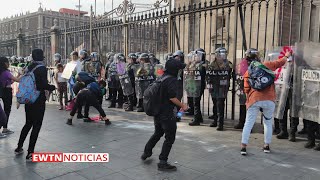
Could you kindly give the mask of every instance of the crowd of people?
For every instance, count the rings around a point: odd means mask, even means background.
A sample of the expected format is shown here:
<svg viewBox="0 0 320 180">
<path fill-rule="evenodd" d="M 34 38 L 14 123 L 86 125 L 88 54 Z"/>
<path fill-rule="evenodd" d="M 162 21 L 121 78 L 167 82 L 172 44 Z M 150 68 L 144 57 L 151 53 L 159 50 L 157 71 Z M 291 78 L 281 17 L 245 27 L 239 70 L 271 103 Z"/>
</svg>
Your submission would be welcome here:
<svg viewBox="0 0 320 180">
<path fill-rule="evenodd" d="M 145 160 L 152 155 L 152 149 L 165 133 L 165 139 L 160 156 L 159 170 L 173 170 L 177 168 L 167 162 L 170 151 L 175 139 L 177 127 L 176 123 L 181 121 L 181 114 L 194 117 L 189 126 L 199 126 L 203 121 L 203 116 L 201 110 L 201 100 L 205 89 L 208 89 L 213 103 L 213 115 L 208 118 L 212 120 L 210 127 L 217 127 L 218 131 L 224 131 L 225 109 L 225 103 L 230 86 L 230 81 L 236 74 L 240 91 L 239 95 L 240 105 L 240 120 L 234 129 L 243 129 L 241 144 L 241 155 L 247 155 L 246 148 L 249 142 L 250 134 L 259 112 L 263 114 L 264 132 L 264 142 L 263 151 L 269 154 L 272 136 L 273 132 L 277 134 L 278 139 L 288 139 L 293 142 L 296 140 L 297 127 L 299 123 L 299 118 L 290 118 L 291 125 L 289 134 L 287 130 L 287 107 L 284 119 L 273 119 L 276 97 L 273 71 L 291 61 L 292 52 L 287 52 L 284 57 L 274 61 L 262 61 L 256 48 L 247 50 L 243 59 L 237 69 L 232 69 L 232 64 L 227 58 L 228 50 L 222 47 L 215 50 L 213 54 L 207 55 L 204 49 L 198 48 L 186 55 L 180 50 L 166 55 L 163 64 L 151 53 L 131 53 L 126 56 L 121 53 L 106 53 L 106 63 L 102 63 L 100 55 L 96 52 L 89 54 L 86 50 L 74 51 L 70 54 L 70 61 L 64 63 L 60 54 L 54 54 L 56 70 L 54 74 L 55 85 L 48 84 L 46 67 L 43 62 L 44 58 L 42 49 L 34 49 L 30 57 L 25 59 L 11 57 L 11 66 L 20 67 L 22 70 L 17 77 L 13 76 L 8 69 L 10 65 L 9 59 L 5 57 L 0 57 L 0 79 L 1 89 L 0 93 L 4 106 L 1 121 L 2 132 L 0 138 L 14 132 L 7 127 L 12 104 L 12 92 L 11 83 L 19 82 L 26 72 L 33 72 L 37 89 L 40 93 L 35 103 L 25 103 L 26 123 L 22 130 L 15 153 L 20 155 L 23 151 L 22 146 L 28 133 L 32 127 L 27 157 L 30 161 L 41 127 L 45 110 L 46 93 L 57 89 L 58 91 L 60 105 L 59 110 L 70 110 L 70 116 L 65 124 L 71 125 L 75 115 L 86 123 L 95 121 L 89 117 L 89 110 L 91 106 L 99 111 L 99 120 L 104 121 L 107 126 L 111 123 L 102 107 L 103 97 L 110 102 L 109 108 L 122 108 L 126 111 L 144 112 L 149 100 L 145 98 L 145 93 L 154 83 L 160 83 L 159 92 L 159 110 L 154 117 L 155 131 L 146 145 L 141 159 Z M 319 125 L 304 119 L 304 129 L 298 133 L 308 133 L 308 142 L 305 147 L 320 150 L 320 144 L 315 147 L 315 139 L 319 133 Z M 187 94 L 187 104 L 182 103 L 183 94 Z M 263 78 L 254 77 L 263 71 Z M 84 114 L 81 113 L 84 105 Z"/>
</svg>

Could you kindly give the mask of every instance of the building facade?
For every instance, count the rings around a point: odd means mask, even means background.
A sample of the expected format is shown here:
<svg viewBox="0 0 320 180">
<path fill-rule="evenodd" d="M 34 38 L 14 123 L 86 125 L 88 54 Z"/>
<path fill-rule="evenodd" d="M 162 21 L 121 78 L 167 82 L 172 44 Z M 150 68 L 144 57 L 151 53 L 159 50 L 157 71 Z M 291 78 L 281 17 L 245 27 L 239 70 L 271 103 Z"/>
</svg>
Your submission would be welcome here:
<svg viewBox="0 0 320 180">
<path fill-rule="evenodd" d="M 12 16 L 8 18 L 4 18 L 0 20 L 0 41 L 5 41 L 17 38 L 19 33 L 23 33 L 25 37 L 26 36 L 30 36 L 50 32 L 50 28 L 54 25 L 54 19 L 58 19 L 58 24 L 62 29 L 82 25 L 89 23 L 89 17 L 84 15 L 88 12 L 81 12 L 79 17 L 79 11 L 71 10 L 63 8 L 58 11 L 53 11 L 44 9 L 41 7 L 39 7 L 38 11 L 32 13 L 28 12 L 23 14 Z"/>
</svg>

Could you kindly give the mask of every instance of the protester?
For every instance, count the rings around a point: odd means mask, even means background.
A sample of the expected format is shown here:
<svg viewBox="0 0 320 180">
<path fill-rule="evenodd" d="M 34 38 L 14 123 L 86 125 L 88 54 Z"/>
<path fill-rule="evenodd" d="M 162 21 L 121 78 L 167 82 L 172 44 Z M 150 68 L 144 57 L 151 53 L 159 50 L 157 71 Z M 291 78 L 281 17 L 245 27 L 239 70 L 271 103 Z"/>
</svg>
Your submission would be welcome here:
<svg viewBox="0 0 320 180">
<path fill-rule="evenodd" d="M 154 117 L 155 132 L 151 137 L 147 143 L 145 147 L 144 152 L 141 157 L 142 160 L 145 160 L 152 155 L 152 150 L 163 135 L 165 134 L 165 140 L 159 157 L 160 161 L 158 164 L 158 169 L 162 171 L 169 171 L 176 170 L 175 166 L 171 165 L 167 162 L 170 151 L 175 140 L 177 126 L 175 118 L 173 115 L 173 110 L 175 106 L 178 106 L 184 110 L 188 109 L 187 105 L 181 103 L 176 97 L 176 88 L 178 72 L 180 69 L 184 69 L 185 65 L 180 61 L 174 60 L 176 59 L 171 59 L 166 62 L 165 68 L 165 72 L 163 76 L 160 80 L 161 81 L 160 92 L 161 97 L 158 97 L 163 100 L 161 101 L 160 110 L 159 114 Z M 162 78 L 166 78 L 162 81 L 161 80 Z"/>
<path fill-rule="evenodd" d="M 26 157 L 27 160 L 32 160 L 32 154 L 34 151 L 35 147 L 38 137 L 42 124 L 45 111 L 45 103 L 46 99 L 45 90 L 51 91 L 55 90 L 55 85 L 48 85 L 47 74 L 47 68 L 43 65 L 44 55 L 42 49 L 34 49 L 32 52 L 33 63 L 27 67 L 27 71 L 33 71 L 35 77 L 36 87 L 40 94 L 36 101 L 32 104 L 25 104 L 26 119 L 26 123 L 23 128 L 21 132 L 17 148 L 15 149 L 15 153 L 18 154 L 24 153 L 22 148 L 25 140 L 31 128 L 32 128 L 32 132 L 31 132 L 29 144 L 28 153 Z"/>
<path fill-rule="evenodd" d="M 0 95 L 4 105 L 4 111 L 6 115 L 7 119 L 5 123 L 2 125 L 0 125 L 0 130 L 2 126 L 3 128 L 3 130 L 1 134 L 0 132 L 0 137 L 5 135 L 14 133 L 12 130 L 8 129 L 8 121 L 10 116 L 12 104 L 12 97 L 13 99 L 12 92 L 12 86 L 11 88 L 12 82 L 19 82 L 20 78 L 19 76 L 17 77 L 13 76 L 9 70 L 8 69 L 10 65 L 9 64 L 9 60 L 5 57 L 0 57 Z"/>
<path fill-rule="evenodd" d="M 246 105 L 247 109 L 247 115 L 244 127 L 242 134 L 241 149 L 241 154 L 246 155 L 247 153 L 246 148 L 248 144 L 249 139 L 252 128 L 256 121 L 257 116 L 259 111 L 263 112 L 264 132 L 265 136 L 263 149 L 265 153 L 270 153 L 270 145 L 272 137 L 272 127 L 273 115 L 275 107 L 275 99 L 276 95 L 274 82 L 269 77 L 274 77 L 273 71 L 283 66 L 287 62 L 285 61 L 290 61 L 291 52 L 287 52 L 283 58 L 276 61 L 260 63 L 259 55 L 258 50 L 254 49 L 250 49 L 245 53 L 251 55 L 247 57 L 250 59 L 251 63 L 247 71 L 244 76 L 244 91 L 247 97 Z M 257 78 L 253 77 L 256 72 L 253 70 L 260 70 L 265 72 L 265 75 L 270 75 L 267 77 Z M 253 87 L 253 85 L 264 85 L 270 82 L 270 85 L 258 90 L 257 87 Z M 256 83 L 257 79 L 263 79 Z M 252 69 L 249 68 L 252 66 Z"/>
<path fill-rule="evenodd" d="M 180 69 L 177 76 L 177 97 L 179 101 L 181 101 L 183 97 L 183 69 Z M 179 50 L 178 50 L 172 55 L 171 56 L 177 60 L 182 61 L 180 62 L 184 63 L 184 55 L 183 51 Z M 179 122 L 181 121 L 181 117 L 177 116 L 176 117 L 176 121 Z M 179 111 L 179 107 L 177 105 L 175 109 L 176 111 L 177 112 Z M 170 60 L 170 55 L 168 55 L 169 57 Z"/>
<path fill-rule="evenodd" d="M 98 83 L 94 82 L 92 83 L 90 83 L 87 88 L 82 89 L 77 95 L 75 105 L 70 113 L 70 117 L 68 119 L 66 124 L 71 125 L 72 125 L 72 120 L 78 108 L 83 107 L 81 106 L 86 105 L 87 108 L 85 108 L 85 118 L 86 116 L 89 120 L 88 112 L 89 113 L 89 107 L 92 106 L 98 110 L 100 115 L 105 122 L 106 125 L 110 125 L 111 123 L 108 118 L 107 118 L 105 113 L 101 106 L 100 102 L 98 101 L 102 98 L 101 89 L 101 88 Z"/>
<path fill-rule="evenodd" d="M 59 98 L 60 106 L 59 110 L 63 110 L 65 105 L 66 107 L 68 102 L 67 87 L 67 79 L 63 78 L 62 75 L 64 68 L 62 64 L 58 63 L 56 67 L 57 67 L 57 72 L 55 74 L 55 80 L 57 84 L 59 94 Z M 63 98 L 64 100 L 64 104 L 63 103 Z"/>
</svg>

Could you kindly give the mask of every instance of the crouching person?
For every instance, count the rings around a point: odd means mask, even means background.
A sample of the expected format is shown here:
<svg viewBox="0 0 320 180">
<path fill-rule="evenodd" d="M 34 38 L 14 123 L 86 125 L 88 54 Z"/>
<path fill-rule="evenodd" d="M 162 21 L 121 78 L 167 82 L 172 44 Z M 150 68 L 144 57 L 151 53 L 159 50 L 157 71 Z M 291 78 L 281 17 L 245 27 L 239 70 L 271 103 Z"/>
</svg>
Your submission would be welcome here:
<svg viewBox="0 0 320 180">
<path fill-rule="evenodd" d="M 85 106 L 89 108 L 85 108 L 85 117 L 88 117 L 89 109 L 90 106 L 92 106 L 97 109 L 100 115 L 105 122 L 106 125 L 110 125 L 111 123 L 107 117 L 103 109 L 102 108 L 100 101 L 102 97 L 101 98 L 102 95 L 100 87 L 98 83 L 94 82 L 92 83 L 91 83 L 85 88 L 81 90 L 78 94 L 76 98 L 75 105 L 70 113 L 70 116 L 67 122 L 68 125 L 72 125 L 72 120 L 77 110 L 78 109 L 85 105 Z"/>
<path fill-rule="evenodd" d="M 180 60 L 171 59 L 166 62 L 164 75 L 154 83 L 160 83 L 158 91 L 161 97 L 159 97 L 160 100 L 156 107 L 152 106 L 151 109 L 154 108 L 158 109 L 157 114 L 154 114 L 154 121 L 155 131 L 147 143 L 145 147 L 144 152 L 141 157 L 142 160 L 145 160 L 152 155 L 152 151 L 155 146 L 162 136 L 165 134 L 165 140 L 163 144 L 160 156 L 159 155 L 160 162 L 158 165 L 158 170 L 165 171 L 172 171 L 177 170 L 175 166 L 171 165 L 167 162 L 170 151 L 175 140 L 177 124 L 174 114 L 174 110 L 175 106 L 179 106 L 181 108 L 185 111 L 188 109 L 187 105 L 181 103 L 177 98 L 176 88 L 177 86 L 177 76 L 180 69 L 184 69 L 186 65 L 181 62 Z M 144 106 L 147 113 L 149 116 L 147 108 L 144 102 Z M 148 98 L 145 97 L 150 97 L 144 95 L 144 101 Z"/>
</svg>

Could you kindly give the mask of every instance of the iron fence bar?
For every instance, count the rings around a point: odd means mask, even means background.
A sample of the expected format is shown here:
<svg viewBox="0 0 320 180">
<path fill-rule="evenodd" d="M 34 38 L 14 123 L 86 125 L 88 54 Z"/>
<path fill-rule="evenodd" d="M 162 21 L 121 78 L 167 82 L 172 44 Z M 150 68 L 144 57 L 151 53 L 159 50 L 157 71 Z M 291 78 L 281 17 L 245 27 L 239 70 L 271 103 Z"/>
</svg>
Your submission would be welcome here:
<svg viewBox="0 0 320 180">
<path fill-rule="evenodd" d="M 277 5 L 277 0 L 275 0 L 274 3 L 274 13 L 273 28 L 273 32 L 272 43 L 272 47 L 276 46 L 275 45 L 275 33 L 276 23 L 276 19 Z"/>
<path fill-rule="evenodd" d="M 269 1 L 266 1 L 266 14 L 265 25 L 265 29 L 264 44 L 264 52 L 266 52 L 266 48 L 267 36 L 268 22 L 268 15 L 269 5 Z"/>
<path fill-rule="evenodd" d="M 251 49 L 252 35 L 252 28 L 253 14 L 254 3 L 251 3 L 250 6 L 250 26 L 249 41 L 249 46 Z"/>
<path fill-rule="evenodd" d="M 237 43 L 237 38 L 238 20 L 238 4 L 239 0 L 236 0 L 234 8 L 235 8 L 235 14 L 234 31 L 234 37 L 233 58 L 233 69 L 236 69 L 236 61 L 237 55 L 236 57 Z M 231 119 L 234 120 L 235 118 L 235 97 L 236 93 L 235 89 L 235 85 L 236 77 L 234 72 L 232 75 L 232 106 Z"/>
<path fill-rule="evenodd" d="M 260 28 L 260 22 L 261 8 L 261 1 L 259 1 L 258 4 L 258 17 L 257 32 L 256 47 L 256 49 L 259 49 L 259 34 L 260 30 L 259 32 Z"/>
<path fill-rule="evenodd" d="M 298 34 L 299 32 L 298 38 L 299 43 L 302 39 L 302 26 L 303 12 L 303 8 L 304 0 L 300 0 L 300 8 L 299 23 L 299 29 Z"/>
<path fill-rule="evenodd" d="M 307 31 L 308 33 L 308 38 L 309 42 L 311 39 L 310 35 L 311 37 L 311 22 L 312 10 L 313 0 L 310 0 L 310 5 L 309 3 L 310 8 L 309 13 L 308 26 L 307 25 L 308 29 Z"/>
<path fill-rule="evenodd" d="M 282 4 L 280 8 L 281 10 L 281 16 L 280 29 L 279 42 L 279 46 L 282 46 L 282 42 L 283 32 L 283 24 L 284 14 L 285 0 L 282 0 Z"/>
<path fill-rule="evenodd" d="M 291 0 L 290 5 L 291 5 L 290 12 L 290 23 L 289 38 L 289 46 L 291 46 L 292 34 L 292 26 L 293 12 L 293 4 L 294 6 L 293 0 Z"/>
<path fill-rule="evenodd" d="M 215 38 L 214 51 L 216 48 L 217 43 L 218 45 L 218 9 L 214 9 L 216 10 L 215 17 Z M 219 0 L 216 0 L 216 5 L 218 5 Z"/>
</svg>

